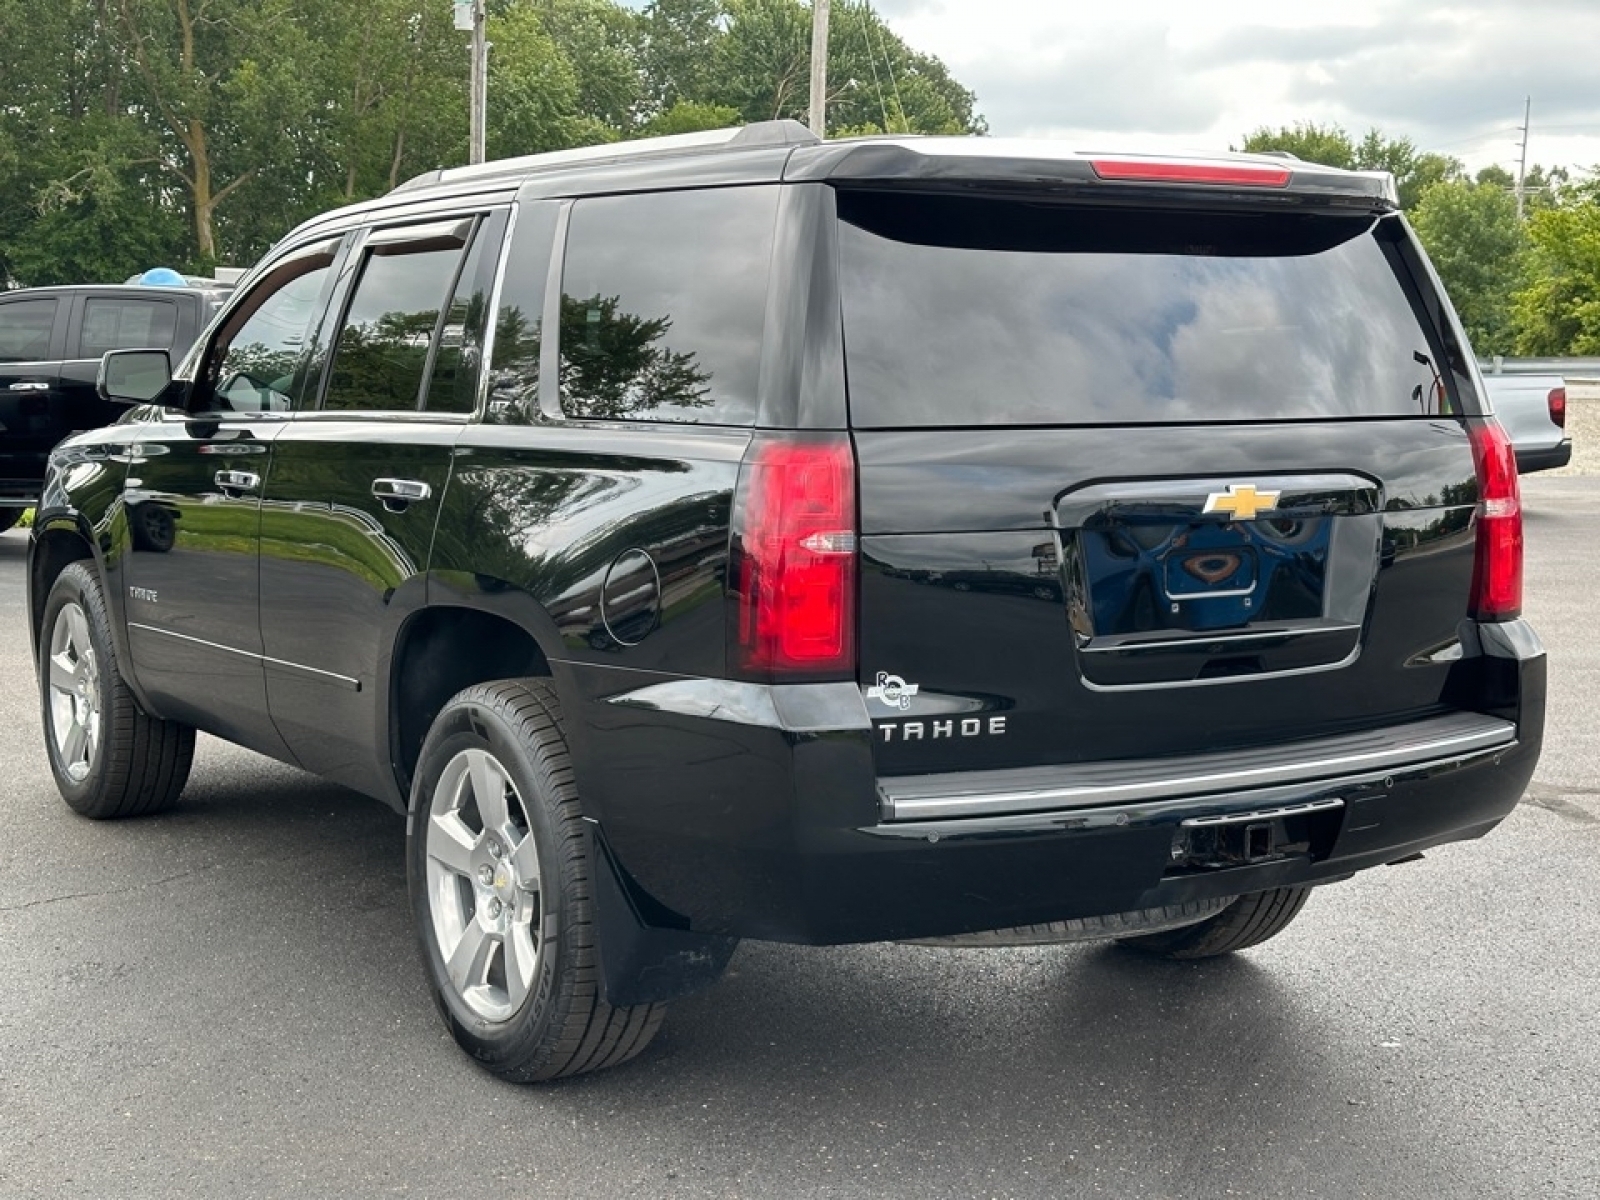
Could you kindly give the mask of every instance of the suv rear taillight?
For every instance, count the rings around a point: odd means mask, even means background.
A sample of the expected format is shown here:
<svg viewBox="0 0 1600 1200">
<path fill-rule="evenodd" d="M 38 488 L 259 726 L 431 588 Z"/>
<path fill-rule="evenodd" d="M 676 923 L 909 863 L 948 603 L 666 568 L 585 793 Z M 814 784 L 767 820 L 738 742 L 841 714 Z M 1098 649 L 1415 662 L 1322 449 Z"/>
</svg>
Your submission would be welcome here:
<svg viewBox="0 0 1600 1200">
<path fill-rule="evenodd" d="M 1548 392 L 1547 401 L 1548 411 L 1550 419 L 1554 425 L 1560 428 L 1565 428 L 1567 399 L 1565 386 L 1552 389 Z"/>
<path fill-rule="evenodd" d="M 1480 620 L 1509 620 L 1520 615 L 1523 577 L 1523 532 L 1517 467 L 1514 452 L 1508 437 L 1495 419 L 1488 418 L 1469 421 L 1468 426 L 1480 495 L 1474 519 L 1476 526 L 1476 554 L 1472 590 L 1472 616 Z"/>
<path fill-rule="evenodd" d="M 855 673 L 855 627 L 857 560 L 855 463 L 847 434 L 756 439 L 746 456 L 735 497 L 731 562 L 734 659 L 741 674 L 766 679 L 781 677 L 853 677 Z"/>
</svg>

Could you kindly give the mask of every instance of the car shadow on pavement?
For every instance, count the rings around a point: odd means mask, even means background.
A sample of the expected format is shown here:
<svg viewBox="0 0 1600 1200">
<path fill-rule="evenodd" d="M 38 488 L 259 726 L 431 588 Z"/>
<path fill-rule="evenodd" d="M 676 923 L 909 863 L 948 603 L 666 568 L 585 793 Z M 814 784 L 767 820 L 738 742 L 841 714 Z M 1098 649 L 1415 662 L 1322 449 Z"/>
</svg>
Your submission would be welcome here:
<svg viewBox="0 0 1600 1200">
<path fill-rule="evenodd" d="M 790 1146 L 795 1183 L 763 1194 L 905 1195 L 904 1179 L 938 1179 L 937 1195 L 1064 1194 L 1092 1179 L 1116 1195 L 1159 1181 L 1181 1190 L 1198 1175 L 1239 1185 L 1243 1194 L 1299 1195 L 1278 1185 L 1283 1163 L 1334 1177 L 1353 1144 L 1430 1179 L 1443 1173 L 1379 1079 L 1346 1053 L 1346 1038 L 1302 976 L 1282 979 L 1271 948 L 1204 964 L 1174 964 L 1099 945 L 982 951 L 887 945 L 817 948 L 745 943 L 717 987 L 674 1004 L 659 1039 L 634 1063 L 565 1083 L 521 1089 L 495 1081 L 458 1052 L 444 1031 L 422 981 L 405 889 L 403 821 L 381 804 L 207 739 L 186 797 L 170 814 L 136 821 L 93 824 L 66 813 L 42 778 L 34 834 L 76 860 L 97 863 L 94 885 L 64 895 L 105 941 L 81 946 L 70 963 L 17 961 L 16 970 L 54 971 L 45 990 L 72 1000 L 49 1019 L 104 1020 L 106 987 L 114 982 L 121 1039 L 149 1038 L 147 1011 L 183 1011 L 182 1054 L 256 1082 L 226 1104 L 244 1119 L 285 1083 L 335 1095 L 358 1073 L 375 1127 L 413 1119 L 391 1092 L 430 1079 L 459 1122 L 507 1121 L 503 1152 L 538 1163 L 556 1129 L 583 1127 L 602 1161 L 613 1137 L 640 1195 L 743 1194 L 775 1169 L 763 1147 Z M 0 906 L 46 925 L 52 897 L 19 895 L 15 876 L 0 891 Z M 94 1064 L 39 1060 L 72 1095 L 94 1088 Z M 128 1084 L 157 1095 L 185 1085 L 156 1056 Z M 37 1016 L 24 1004 L 14 1019 L 20 1046 Z M 650 1140 L 644 1179 L 636 1173 L 640 1133 Z M 598 1195 L 622 1185 L 602 1172 L 592 1179 Z"/>
</svg>

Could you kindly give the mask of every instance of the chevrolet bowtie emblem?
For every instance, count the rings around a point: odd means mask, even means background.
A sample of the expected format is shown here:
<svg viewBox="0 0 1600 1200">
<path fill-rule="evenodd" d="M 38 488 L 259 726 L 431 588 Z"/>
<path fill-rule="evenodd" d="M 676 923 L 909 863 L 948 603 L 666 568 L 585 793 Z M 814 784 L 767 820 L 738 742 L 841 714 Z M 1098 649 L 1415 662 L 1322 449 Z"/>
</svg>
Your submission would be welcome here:
<svg viewBox="0 0 1600 1200">
<path fill-rule="evenodd" d="M 1203 510 L 1206 513 L 1224 512 L 1239 520 L 1252 520 L 1258 513 L 1275 509 L 1281 491 L 1260 491 L 1252 484 L 1229 484 L 1225 492 L 1215 492 L 1208 494 Z"/>
</svg>

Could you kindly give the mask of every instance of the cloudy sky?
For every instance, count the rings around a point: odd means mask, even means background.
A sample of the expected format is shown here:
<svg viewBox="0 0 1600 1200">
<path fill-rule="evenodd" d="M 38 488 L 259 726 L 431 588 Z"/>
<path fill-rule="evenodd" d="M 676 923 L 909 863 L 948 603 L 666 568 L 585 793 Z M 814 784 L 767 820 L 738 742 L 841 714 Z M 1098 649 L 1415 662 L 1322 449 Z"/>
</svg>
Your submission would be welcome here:
<svg viewBox="0 0 1600 1200">
<path fill-rule="evenodd" d="M 911 47 L 937 55 L 974 92 L 994 134 L 1060 136 L 1085 149 L 1227 148 L 1255 128 L 1309 120 L 1410 138 L 1421 148 L 1455 155 L 1475 170 L 1495 161 L 1515 170 L 1525 96 L 1533 99 L 1528 163 L 1590 168 L 1600 164 L 1600 0 L 1341 0 L 1337 3 L 1276 0 L 874 0 L 878 11 Z"/>
</svg>

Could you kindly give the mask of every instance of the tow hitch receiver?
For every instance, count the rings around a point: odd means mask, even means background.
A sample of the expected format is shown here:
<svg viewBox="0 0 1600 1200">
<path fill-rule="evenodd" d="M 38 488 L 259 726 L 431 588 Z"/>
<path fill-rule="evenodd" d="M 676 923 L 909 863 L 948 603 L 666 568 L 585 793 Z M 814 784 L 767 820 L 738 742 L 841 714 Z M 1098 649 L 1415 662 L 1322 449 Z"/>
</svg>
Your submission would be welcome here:
<svg viewBox="0 0 1600 1200">
<path fill-rule="evenodd" d="M 1224 868 L 1307 854 L 1314 860 L 1327 856 L 1337 832 L 1345 801 L 1332 797 L 1268 809 L 1216 814 L 1183 820 L 1174 832 L 1171 871 L 1178 872 Z"/>
</svg>

